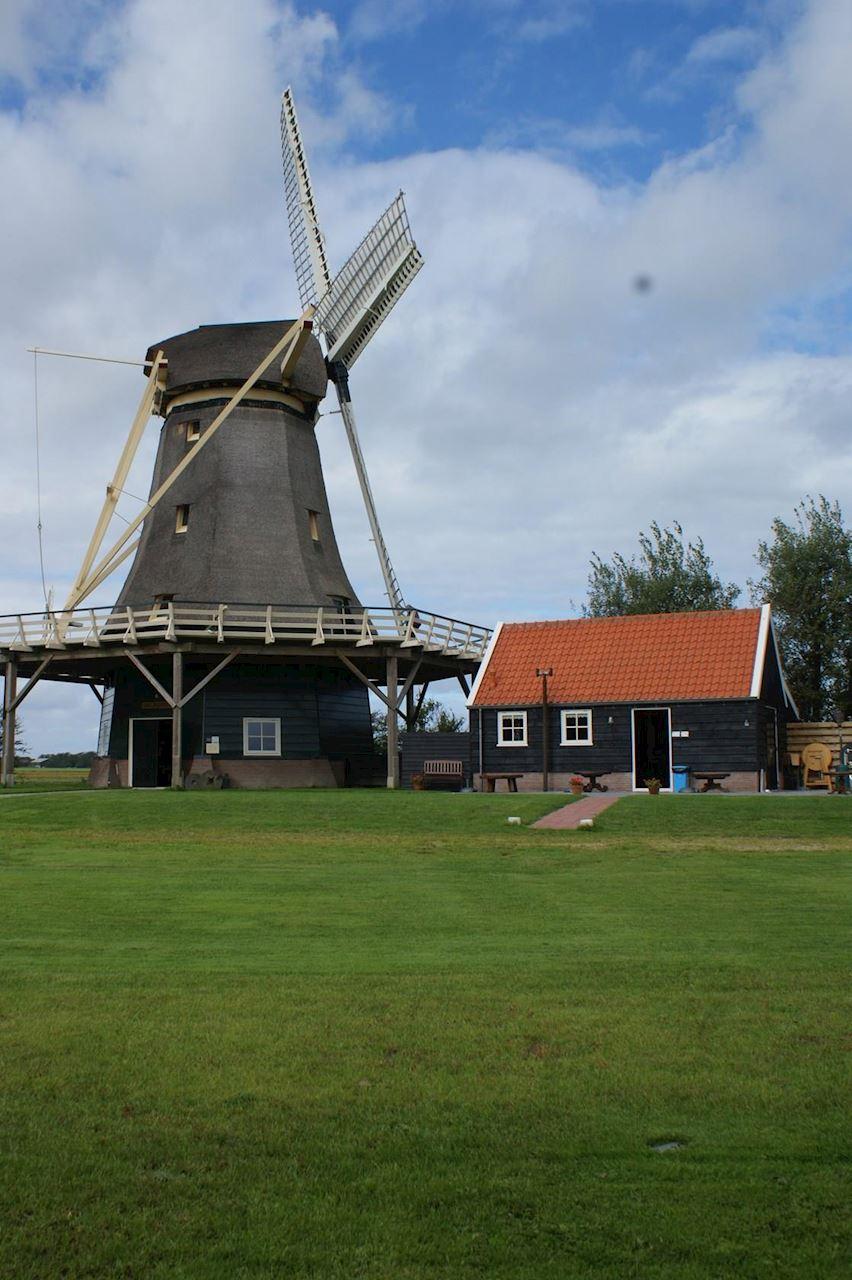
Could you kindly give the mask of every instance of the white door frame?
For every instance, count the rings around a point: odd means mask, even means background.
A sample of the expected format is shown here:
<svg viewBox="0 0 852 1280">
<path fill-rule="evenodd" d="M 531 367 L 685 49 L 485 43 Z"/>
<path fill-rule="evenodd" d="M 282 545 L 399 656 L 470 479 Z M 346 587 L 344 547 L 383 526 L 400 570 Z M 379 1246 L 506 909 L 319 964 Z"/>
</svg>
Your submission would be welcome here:
<svg viewBox="0 0 852 1280">
<path fill-rule="evenodd" d="M 136 721 L 169 721 L 172 717 L 165 715 L 157 715 L 153 716 L 141 716 L 129 718 L 128 742 L 128 788 L 134 788 L 133 775 L 133 745 L 134 725 Z"/>
<path fill-rule="evenodd" d="M 671 706 L 648 705 L 631 707 L 631 745 L 633 790 L 647 793 L 647 787 L 641 787 L 637 786 L 635 749 L 636 745 L 635 724 L 635 712 L 658 711 L 666 711 L 668 718 L 668 745 L 670 786 L 661 789 L 661 791 L 669 792 L 673 791 L 672 731 L 672 726 Z"/>
</svg>

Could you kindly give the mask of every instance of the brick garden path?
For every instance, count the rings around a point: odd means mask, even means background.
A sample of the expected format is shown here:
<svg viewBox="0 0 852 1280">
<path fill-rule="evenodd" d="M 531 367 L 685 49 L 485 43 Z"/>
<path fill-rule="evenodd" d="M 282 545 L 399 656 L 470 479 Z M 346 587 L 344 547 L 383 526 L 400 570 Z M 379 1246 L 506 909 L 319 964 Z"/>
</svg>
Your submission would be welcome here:
<svg viewBox="0 0 852 1280">
<path fill-rule="evenodd" d="M 616 803 L 621 796 L 600 794 L 587 796 L 582 799 L 566 805 L 544 816 L 531 825 L 536 828 L 563 829 L 576 829 L 582 819 L 595 817 L 601 812 Z"/>
</svg>

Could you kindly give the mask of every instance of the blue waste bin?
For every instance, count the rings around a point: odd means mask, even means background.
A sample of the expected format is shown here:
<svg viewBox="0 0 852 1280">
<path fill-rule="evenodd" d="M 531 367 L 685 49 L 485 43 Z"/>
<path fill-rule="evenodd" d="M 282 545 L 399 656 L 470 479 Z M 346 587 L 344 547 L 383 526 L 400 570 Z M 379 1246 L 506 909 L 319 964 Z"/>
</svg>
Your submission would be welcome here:
<svg viewBox="0 0 852 1280">
<path fill-rule="evenodd" d="M 685 765 L 675 765 L 672 770 L 673 776 L 673 792 L 678 793 L 688 792 L 689 788 L 689 775 L 690 767 Z"/>
</svg>

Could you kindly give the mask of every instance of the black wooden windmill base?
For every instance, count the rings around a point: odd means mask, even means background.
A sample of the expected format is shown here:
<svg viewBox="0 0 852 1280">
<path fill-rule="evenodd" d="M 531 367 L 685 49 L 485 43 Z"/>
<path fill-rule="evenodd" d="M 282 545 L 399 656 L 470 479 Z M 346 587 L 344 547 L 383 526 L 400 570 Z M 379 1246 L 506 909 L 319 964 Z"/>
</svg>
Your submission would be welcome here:
<svg viewBox="0 0 852 1280">
<path fill-rule="evenodd" d="M 103 704 L 98 754 L 90 779 L 93 786 L 200 786 L 271 787 L 372 785 L 377 781 L 370 716 L 369 692 L 394 714 L 388 714 L 387 786 L 399 786 L 398 729 L 412 724 L 431 683 L 455 677 L 466 692 L 490 636 L 485 629 L 421 611 L 359 608 L 343 613 L 325 607 L 205 606 L 170 602 L 143 610 L 125 606 L 0 617 L 0 654 L 4 675 L 2 784 L 14 782 L 13 750 L 15 716 L 26 696 L 43 680 L 88 685 Z"/>
</svg>

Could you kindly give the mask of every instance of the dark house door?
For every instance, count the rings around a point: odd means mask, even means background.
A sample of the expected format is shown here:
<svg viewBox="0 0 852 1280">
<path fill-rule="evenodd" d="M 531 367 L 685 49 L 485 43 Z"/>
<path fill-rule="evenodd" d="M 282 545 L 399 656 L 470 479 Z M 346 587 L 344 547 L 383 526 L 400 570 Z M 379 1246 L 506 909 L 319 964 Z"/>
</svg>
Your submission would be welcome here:
<svg viewBox="0 0 852 1280">
<path fill-rule="evenodd" d="M 662 788 L 671 787 L 670 754 L 670 714 L 667 708 L 633 709 L 634 765 L 634 786 L 644 788 L 647 779 L 659 778 Z"/>
<path fill-rule="evenodd" d="M 167 719 L 132 719 L 130 728 L 132 739 L 132 773 L 130 785 L 137 788 L 168 787 L 171 780 L 171 721 Z"/>
</svg>

